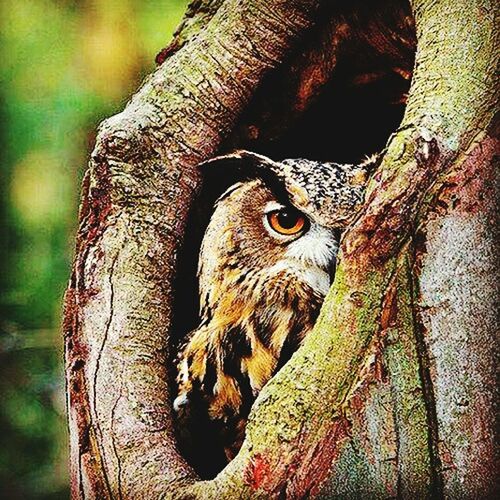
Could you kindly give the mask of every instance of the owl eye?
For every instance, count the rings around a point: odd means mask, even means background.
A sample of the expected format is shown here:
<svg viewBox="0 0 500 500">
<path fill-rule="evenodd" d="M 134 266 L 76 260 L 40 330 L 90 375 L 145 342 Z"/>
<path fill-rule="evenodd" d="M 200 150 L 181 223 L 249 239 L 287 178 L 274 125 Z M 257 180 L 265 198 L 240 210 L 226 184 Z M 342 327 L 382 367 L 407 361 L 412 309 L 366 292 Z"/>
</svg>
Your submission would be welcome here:
<svg viewBox="0 0 500 500">
<path fill-rule="evenodd" d="M 272 211 L 267 214 L 267 218 L 269 225 L 273 230 L 282 235 L 295 235 L 305 230 L 308 222 L 305 216 L 298 211 L 292 208 L 281 208 L 281 209 Z"/>
</svg>

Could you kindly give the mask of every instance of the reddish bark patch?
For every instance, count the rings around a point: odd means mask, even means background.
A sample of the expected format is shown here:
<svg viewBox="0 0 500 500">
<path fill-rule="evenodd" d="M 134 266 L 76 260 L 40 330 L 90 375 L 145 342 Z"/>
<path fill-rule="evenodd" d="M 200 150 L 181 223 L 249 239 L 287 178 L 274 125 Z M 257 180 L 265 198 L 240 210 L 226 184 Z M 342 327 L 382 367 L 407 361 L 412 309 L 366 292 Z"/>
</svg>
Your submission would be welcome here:
<svg viewBox="0 0 500 500">
<path fill-rule="evenodd" d="M 396 324 L 397 320 L 397 292 L 395 284 L 391 283 L 386 292 L 385 298 L 383 304 L 380 320 L 380 326 L 382 331 L 392 327 Z"/>
<path fill-rule="evenodd" d="M 92 242 L 98 235 L 102 226 L 106 219 L 111 209 L 110 190 L 110 174 L 108 165 L 103 161 L 99 161 L 94 165 L 98 185 L 89 189 L 88 211 L 88 223 L 86 226 L 86 231 L 87 243 Z"/>
<path fill-rule="evenodd" d="M 303 498 L 314 497 L 320 492 L 323 482 L 329 477 L 332 467 L 340 455 L 344 444 L 350 435 L 350 425 L 347 419 L 341 417 L 332 422 L 325 435 L 314 447 L 299 451 L 296 455 L 296 463 L 288 470 L 293 473 L 286 485 L 286 498 Z"/>
<path fill-rule="evenodd" d="M 456 213 L 468 216 L 484 210 L 485 203 L 488 203 L 495 198 L 493 193 L 494 189 L 494 168 L 487 168 L 494 162 L 500 148 L 500 141 L 493 137 L 487 137 L 474 145 L 467 154 L 459 169 L 450 173 L 446 178 L 436 196 L 436 206 L 447 212 L 452 210 Z"/>
<path fill-rule="evenodd" d="M 244 483 L 254 490 L 256 490 L 262 486 L 270 477 L 270 465 L 268 461 L 262 454 L 258 453 L 251 459 L 244 472 Z"/>
<path fill-rule="evenodd" d="M 112 204 L 110 195 L 111 185 L 109 167 L 103 159 L 96 155 L 94 159 L 94 168 L 97 180 L 97 186 L 90 186 L 90 175 L 88 171 L 83 182 L 81 207 L 79 217 L 81 224 L 77 236 L 76 255 L 78 256 L 74 264 L 73 276 L 70 285 L 78 296 L 79 307 L 81 307 L 99 291 L 91 287 L 84 288 L 85 267 L 90 249 L 94 246 L 106 228 L 108 218 L 112 208 Z M 70 318 L 73 314 L 68 309 L 68 314 L 64 313 L 66 318 Z"/>
<path fill-rule="evenodd" d="M 312 447 L 305 445 L 310 442 L 307 432 L 303 432 L 300 437 L 287 445 L 277 457 L 273 457 L 273 462 L 261 454 L 256 454 L 245 469 L 243 478 L 244 484 L 250 487 L 254 491 L 259 490 L 266 493 L 269 498 L 306 498 L 313 497 L 318 494 L 324 481 L 329 477 L 333 465 L 338 459 L 350 435 L 350 423 L 345 417 L 339 417 L 330 423 L 326 432 L 320 440 Z"/>
<path fill-rule="evenodd" d="M 77 294 L 74 288 L 68 288 L 64 298 L 64 306 L 63 333 L 66 344 L 66 354 L 71 362 L 76 359 L 86 360 L 88 353 L 88 346 L 81 341 L 77 334 L 78 332 L 78 307 L 76 301 L 76 296 Z"/>
<path fill-rule="evenodd" d="M 166 47 L 161 50 L 155 57 L 155 61 L 158 66 L 162 65 L 169 57 L 179 50 L 180 46 L 177 42 L 178 41 L 174 41 Z"/>
</svg>

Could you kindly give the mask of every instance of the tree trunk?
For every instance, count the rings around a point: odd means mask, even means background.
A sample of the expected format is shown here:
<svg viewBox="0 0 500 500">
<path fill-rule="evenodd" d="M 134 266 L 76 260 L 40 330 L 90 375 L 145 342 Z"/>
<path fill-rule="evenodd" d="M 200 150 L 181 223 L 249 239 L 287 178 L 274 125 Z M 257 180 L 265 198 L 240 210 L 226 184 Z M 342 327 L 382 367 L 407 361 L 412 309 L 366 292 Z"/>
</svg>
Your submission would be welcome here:
<svg viewBox="0 0 500 500">
<path fill-rule="evenodd" d="M 300 350 L 261 392 L 252 410 L 243 447 L 237 457 L 213 480 L 201 482 L 177 449 L 172 423 L 169 371 L 175 275 L 189 211 L 202 180 L 195 166 L 222 148 L 273 140 L 313 105 L 355 50 L 372 51 L 387 71 L 410 76 L 412 40 L 409 17 L 398 1 L 374 2 L 372 14 L 362 21 L 363 3 L 348 9 L 311 0 L 195 1 L 174 42 L 157 59 L 162 63 L 120 114 L 102 123 L 84 182 L 75 262 L 65 301 L 64 335 L 71 449 L 72 495 L 76 498 L 152 498 L 162 496 L 198 498 L 413 497 L 485 498 L 499 494 L 496 482 L 495 410 L 496 312 L 498 302 L 496 234 L 498 183 L 494 160 L 499 145 L 494 114 L 497 97 L 494 73 L 500 38 L 494 3 L 486 0 L 412 0 L 417 41 L 415 68 L 402 125 L 390 138 L 383 161 L 369 185 L 365 206 L 343 239 L 336 278 L 314 330 Z M 352 64 L 351 85 L 362 85 L 381 74 Z"/>
</svg>

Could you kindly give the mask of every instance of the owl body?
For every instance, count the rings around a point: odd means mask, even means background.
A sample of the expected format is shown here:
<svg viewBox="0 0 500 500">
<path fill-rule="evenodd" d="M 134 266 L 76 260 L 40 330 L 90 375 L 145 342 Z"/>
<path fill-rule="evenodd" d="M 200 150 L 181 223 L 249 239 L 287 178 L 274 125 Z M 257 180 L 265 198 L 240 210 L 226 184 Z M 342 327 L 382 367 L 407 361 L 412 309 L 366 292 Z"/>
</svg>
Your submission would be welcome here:
<svg viewBox="0 0 500 500">
<path fill-rule="evenodd" d="M 244 425 L 254 399 L 268 381 L 300 345 L 313 326 L 324 298 L 329 288 L 338 245 L 338 232 L 318 225 L 293 208 L 286 199 L 281 199 L 259 179 L 234 184 L 218 201 L 203 240 L 199 262 L 200 311 L 201 321 L 199 326 L 189 337 L 179 361 L 178 395 L 173 405 L 178 412 L 205 413 L 208 419 L 219 426 L 227 458 L 231 458 L 239 448 L 243 437 Z M 283 235 L 271 227 L 272 214 L 288 211 L 305 222 L 302 228 Z"/>
<path fill-rule="evenodd" d="M 200 325 L 188 337 L 179 357 L 178 372 L 178 394 L 173 406 L 184 429 L 204 429 L 200 433 L 217 435 L 228 459 L 232 459 L 243 441 L 245 424 L 253 402 L 261 389 L 298 348 L 312 329 L 333 277 L 341 229 L 349 223 L 362 203 L 368 170 L 373 168 L 376 157 L 356 166 L 300 160 L 273 161 L 255 153 L 241 151 L 211 160 L 216 165 L 231 166 L 220 179 L 230 177 L 236 169 L 244 180 L 233 183 L 218 200 L 203 239 L 199 259 Z"/>
</svg>

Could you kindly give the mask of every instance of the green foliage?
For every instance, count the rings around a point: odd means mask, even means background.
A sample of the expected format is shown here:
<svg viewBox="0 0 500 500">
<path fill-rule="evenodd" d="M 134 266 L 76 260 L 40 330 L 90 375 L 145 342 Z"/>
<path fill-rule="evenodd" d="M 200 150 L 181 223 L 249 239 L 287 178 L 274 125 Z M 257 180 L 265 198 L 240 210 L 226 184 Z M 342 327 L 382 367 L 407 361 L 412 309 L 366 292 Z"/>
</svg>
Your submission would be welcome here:
<svg viewBox="0 0 500 500">
<path fill-rule="evenodd" d="M 0 419 L 0 496 L 8 498 L 66 498 L 68 494 L 67 443 L 60 323 L 61 299 L 69 273 L 76 220 L 80 181 L 99 121 L 121 109 L 129 96 L 148 72 L 154 68 L 154 57 L 167 43 L 186 6 L 186 0 L 92 0 L 86 3 L 63 0 L 3 0 L 0 9 L 0 58 L 2 66 L 0 104 L 1 129 L 0 134 L 0 389 L 1 396 Z"/>
</svg>

